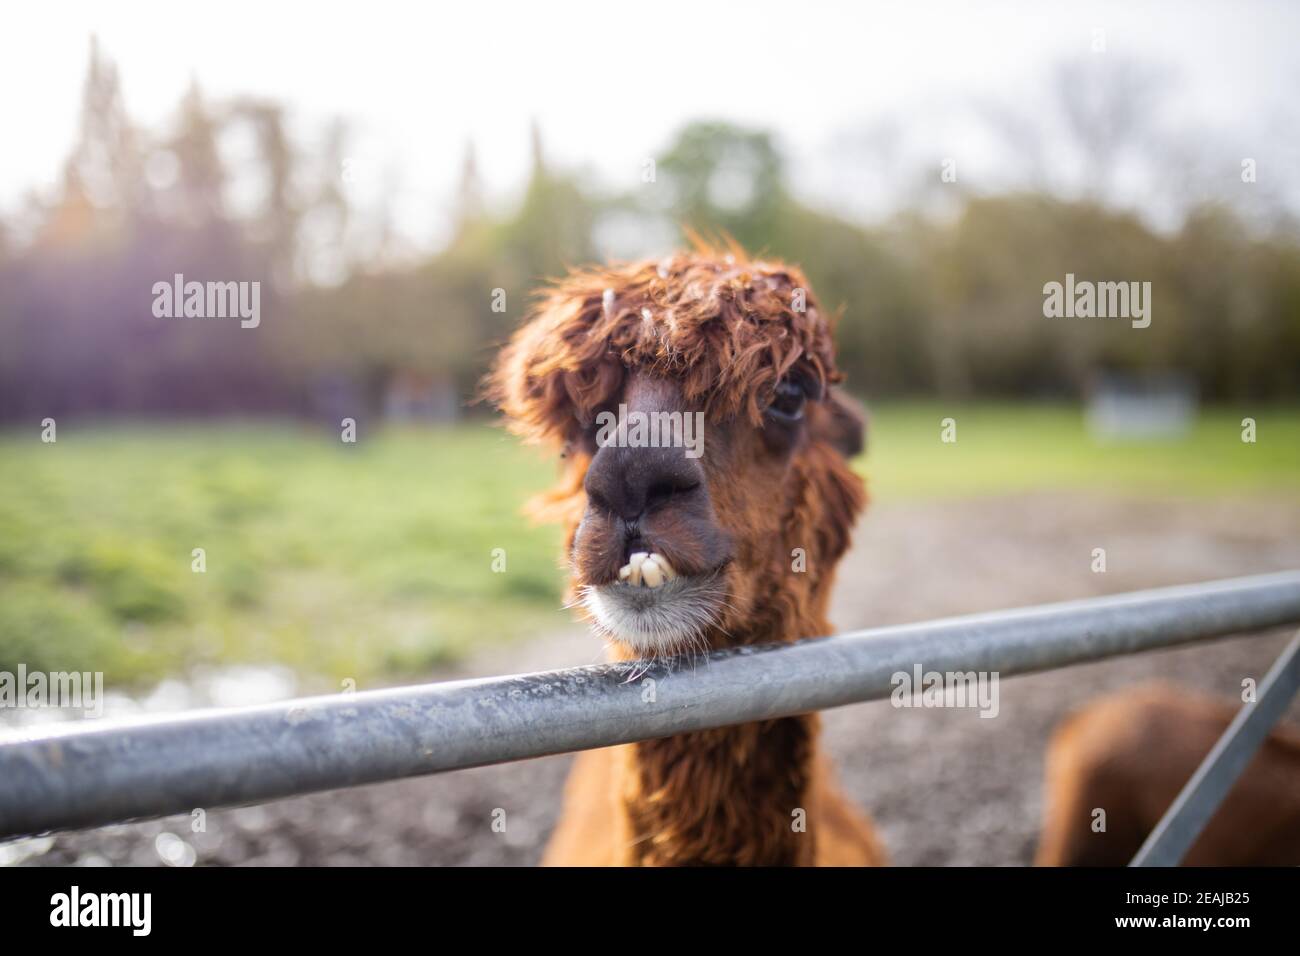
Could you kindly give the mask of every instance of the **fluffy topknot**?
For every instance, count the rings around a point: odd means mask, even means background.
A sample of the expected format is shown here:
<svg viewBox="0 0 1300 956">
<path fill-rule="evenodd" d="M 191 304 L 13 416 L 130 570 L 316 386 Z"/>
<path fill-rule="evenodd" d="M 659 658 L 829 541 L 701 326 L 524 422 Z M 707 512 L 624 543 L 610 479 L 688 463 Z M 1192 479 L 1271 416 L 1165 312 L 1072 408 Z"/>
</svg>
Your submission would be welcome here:
<svg viewBox="0 0 1300 956">
<path fill-rule="evenodd" d="M 725 251 L 698 245 L 698 249 L 659 260 L 590 268 L 574 272 L 541 292 L 535 308 L 501 353 L 487 383 L 487 396 L 503 410 L 515 432 L 532 441 L 565 441 L 580 423 L 589 423 L 599 410 L 617 398 L 629 368 L 643 370 L 680 382 L 686 402 L 702 407 L 711 421 L 744 415 L 757 424 L 777 382 L 796 367 L 822 390 L 842 377 L 835 367 L 830 323 L 818 306 L 800 270 L 778 263 L 748 259 L 738 246 Z"/>
</svg>

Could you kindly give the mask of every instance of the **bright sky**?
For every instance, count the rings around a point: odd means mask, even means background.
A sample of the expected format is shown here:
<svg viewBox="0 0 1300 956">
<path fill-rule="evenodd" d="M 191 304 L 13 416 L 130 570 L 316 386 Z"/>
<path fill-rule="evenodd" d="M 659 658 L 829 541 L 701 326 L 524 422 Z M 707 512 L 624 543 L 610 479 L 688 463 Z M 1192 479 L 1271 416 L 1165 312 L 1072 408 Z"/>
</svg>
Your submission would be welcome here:
<svg viewBox="0 0 1300 956">
<path fill-rule="evenodd" d="M 155 130 L 167 123 L 192 75 L 212 98 L 246 92 L 286 102 L 308 135 L 334 114 L 351 120 L 357 132 L 354 153 L 364 168 L 400 173 L 403 227 L 417 233 L 447 210 L 466 140 L 472 137 L 490 193 L 518 187 L 527 164 L 529 121 L 540 122 L 549 156 L 568 166 L 590 169 L 604 185 L 627 188 L 638 181 L 643 163 L 688 118 L 719 117 L 772 127 L 800 167 L 815 167 L 838 136 L 892 113 L 922 125 L 935 104 L 975 97 L 1011 104 L 1030 97 L 1053 62 L 1090 52 L 1095 30 L 1104 30 L 1107 51 L 1174 70 L 1173 113 L 1261 136 L 1300 87 L 1294 46 L 1300 34 L 1300 3 L 902 3 L 882 5 L 779 2 L 516 3 L 241 2 L 194 5 L 172 2 L 66 3 L 49 0 L 12 9 L 0 38 L 0 95 L 8 140 L 0 152 L 0 210 L 12 209 L 26 189 L 53 185 L 72 140 L 91 33 L 121 69 L 128 110 L 137 121 Z"/>
</svg>

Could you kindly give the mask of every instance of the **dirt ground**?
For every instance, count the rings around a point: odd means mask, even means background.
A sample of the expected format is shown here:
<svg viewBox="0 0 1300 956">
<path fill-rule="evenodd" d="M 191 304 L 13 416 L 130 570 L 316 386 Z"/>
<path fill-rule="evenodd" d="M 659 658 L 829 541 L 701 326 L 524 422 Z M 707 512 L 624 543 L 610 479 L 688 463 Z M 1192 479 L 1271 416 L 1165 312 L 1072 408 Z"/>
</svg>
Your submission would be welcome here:
<svg viewBox="0 0 1300 956">
<path fill-rule="evenodd" d="M 1300 567 L 1300 507 L 1293 498 L 1165 501 L 1104 495 L 1045 495 L 877 506 L 868 513 L 841 572 L 832 615 L 839 629 L 860 628 Z M 1157 677 L 1237 698 L 1243 676 L 1260 679 L 1289 636 L 1277 632 L 1094 664 L 1001 682 L 999 717 L 981 720 L 975 710 L 897 709 L 882 701 L 825 713 L 825 739 L 848 791 L 876 821 L 896 865 L 1018 865 L 1031 861 L 1041 814 L 1042 757 L 1051 730 L 1068 712 L 1098 694 Z M 0 845 L 0 862 L 27 864 L 241 865 L 528 865 L 536 863 L 555 820 L 569 757 L 556 757 L 291 799 L 263 806 L 208 813 L 206 833 L 193 833 L 187 816 Z M 557 633 L 543 641 L 487 649 L 444 677 L 502 674 L 590 663 L 600 658 L 599 643 L 578 627 L 566 627 L 557 611 Z M 1106 549 L 1106 573 L 1091 571 L 1093 548 Z M 496 809 L 506 811 L 505 833 L 493 830 Z"/>
</svg>

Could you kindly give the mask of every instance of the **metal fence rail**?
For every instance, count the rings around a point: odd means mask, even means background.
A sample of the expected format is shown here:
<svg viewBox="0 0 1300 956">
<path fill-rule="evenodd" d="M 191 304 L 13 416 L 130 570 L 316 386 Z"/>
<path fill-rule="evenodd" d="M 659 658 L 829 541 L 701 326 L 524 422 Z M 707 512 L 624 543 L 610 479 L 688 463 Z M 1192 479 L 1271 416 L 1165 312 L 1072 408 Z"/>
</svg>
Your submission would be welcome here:
<svg viewBox="0 0 1300 956">
<path fill-rule="evenodd" d="M 270 800 L 302 793 L 624 743 L 748 721 L 792 715 L 890 696 L 892 675 L 920 664 L 926 671 L 995 672 L 1004 677 L 1300 622 L 1300 572 L 1288 572 L 851 633 L 776 647 L 749 648 L 657 663 L 631 681 L 632 665 L 607 664 L 552 672 L 302 699 L 249 709 L 204 712 L 110 725 L 55 727 L 29 739 L 0 744 L 0 838 Z"/>
</svg>

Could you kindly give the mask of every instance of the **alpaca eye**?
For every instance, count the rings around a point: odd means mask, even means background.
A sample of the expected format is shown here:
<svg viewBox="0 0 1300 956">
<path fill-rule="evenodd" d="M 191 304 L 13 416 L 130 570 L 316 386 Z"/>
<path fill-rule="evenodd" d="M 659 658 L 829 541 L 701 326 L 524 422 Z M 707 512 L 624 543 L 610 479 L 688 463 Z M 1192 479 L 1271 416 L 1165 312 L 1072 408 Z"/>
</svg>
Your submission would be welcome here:
<svg viewBox="0 0 1300 956">
<path fill-rule="evenodd" d="M 807 395 L 805 390 L 800 383 L 788 379 L 782 381 L 777 385 L 772 401 L 767 410 L 769 415 L 780 421 L 790 423 L 800 420 L 803 416 Z"/>
</svg>

